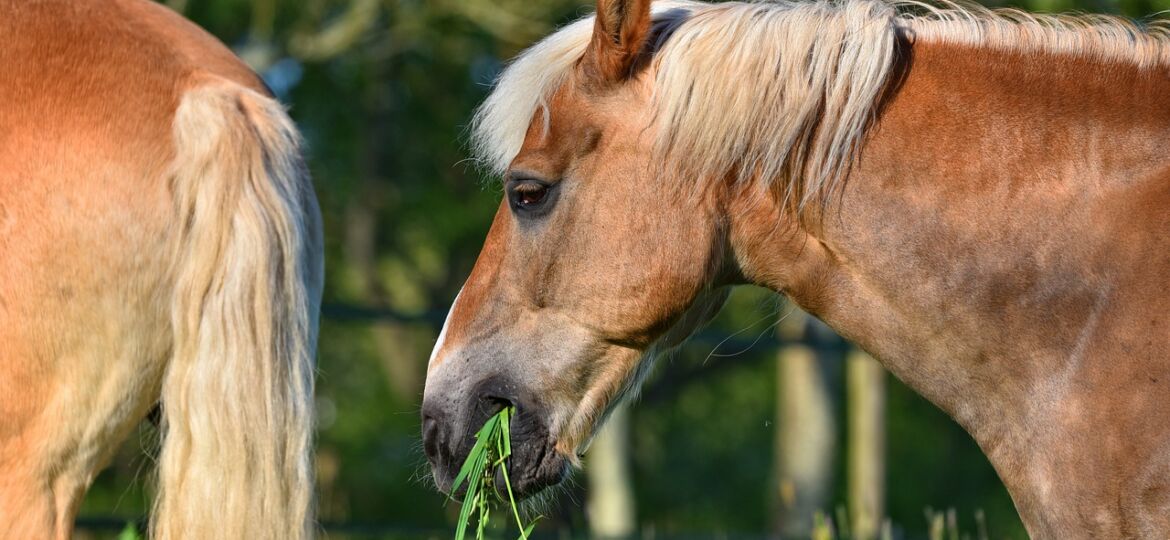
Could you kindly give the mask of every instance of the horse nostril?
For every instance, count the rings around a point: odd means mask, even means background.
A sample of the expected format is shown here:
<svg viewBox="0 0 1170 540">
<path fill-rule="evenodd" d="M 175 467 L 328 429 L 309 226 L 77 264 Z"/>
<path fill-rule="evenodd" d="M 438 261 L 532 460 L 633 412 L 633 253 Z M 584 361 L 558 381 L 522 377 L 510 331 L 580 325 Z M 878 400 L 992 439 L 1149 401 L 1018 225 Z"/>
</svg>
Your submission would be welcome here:
<svg viewBox="0 0 1170 540">
<path fill-rule="evenodd" d="M 434 414 L 424 411 L 422 423 L 424 450 L 426 457 L 433 463 L 437 463 L 441 455 L 440 449 L 442 444 L 441 429 L 441 424 L 438 418 Z"/>
<path fill-rule="evenodd" d="M 515 406 L 515 401 L 504 397 L 488 394 L 490 395 L 481 395 L 478 406 L 479 412 L 479 422 L 476 426 L 482 425 L 482 422 L 493 416 L 504 409 Z"/>
<path fill-rule="evenodd" d="M 514 406 L 513 400 L 504 397 L 488 395 L 484 395 L 482 399 L 487 404 L 489 409 L 495 408 L 494 409 L 493 413 L 508 407 Z"/>
<path fill-rule="evenodd" d="M 483 420 L 508 407 L 518 407 L 520 403 L 518 398 L 521 392 L 520 386 L 508 378 L 496 375 L 481 381 L 477 386 L 473 394 L 477 398 L 474 406 L 478 413 L 483 416 Z"/>
</svg>

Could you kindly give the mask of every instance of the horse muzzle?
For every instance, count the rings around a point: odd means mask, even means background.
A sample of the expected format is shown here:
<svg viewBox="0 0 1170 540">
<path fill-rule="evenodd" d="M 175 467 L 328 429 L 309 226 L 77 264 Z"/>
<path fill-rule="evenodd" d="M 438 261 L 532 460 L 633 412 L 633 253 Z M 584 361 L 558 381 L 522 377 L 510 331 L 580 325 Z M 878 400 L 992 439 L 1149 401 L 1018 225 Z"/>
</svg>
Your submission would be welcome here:
<svg viewBox="0 0 1170 540">
<path fill-rule="evenodd" d="M 457 397 L 446 394 L 431 395 L 424 399 L 422 410 L 422 430 L 424 451 L 430 464 L 436 485 L 440 491 L 460 499 L 466 490 L 466 481 L 452 494 L 452 484 L 475 443 L 475 434 L 491 416 L 508 406 L 516 407 L 510 423 L 510 441 L 512 454 L 505 462 L 513 495 L 518 498 L 525 498 L 562 481 L 567 475 L 569 462 L 555 450 L 556 441 L 549 431 L 543 407 L 516 384 L 504 378 L 492 377 L 477 384 L 470 395 Z M 502 495 L 505 488 L 502 471 L 496 470 L 493 484 Z"/>
</svg>

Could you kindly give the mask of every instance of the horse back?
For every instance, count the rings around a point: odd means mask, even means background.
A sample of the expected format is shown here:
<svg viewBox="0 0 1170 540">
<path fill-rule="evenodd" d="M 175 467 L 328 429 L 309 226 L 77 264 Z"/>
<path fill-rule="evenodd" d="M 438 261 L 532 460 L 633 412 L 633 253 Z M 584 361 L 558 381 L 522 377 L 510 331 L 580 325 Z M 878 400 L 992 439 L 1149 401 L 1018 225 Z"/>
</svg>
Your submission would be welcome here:
<svg viewBox="0 0 1170 540">
<path fill-rule="evenodd" d="M 83 286 L 101 287 L 97 282 L 103 270 L 115 275 L 165 274 L 159 249 L 150 249 L 170 227 L 174 211 L 169 179 L 177 153 L 174 144 L 174 116 L 185 93 L 208 79 L 216 79 L 268 94 L 261 80 L 216 39 L 162 5 L 143 0 L 0 0 L 0 106 L 0 255 L 0 322 L 21 321 L 27 327 L 43 319 L 34 311 L 53 308 L 44 299 L 83 296 Z M 12 352 L 14 337 L 0 330 L 0 345 L 7 341 Z M 149 255 L 159 260 L 135 260 Z"/>
<path fill-rule="evenodd" d="M 47 153 L 93 166 L 95 162 L 156 171 L 169 158 L 172 116 L 184 91 L 197 81 L 199 73 L 210 73 L 254 89 L 262 89 L 262 82 L 227 49 L 204 31 L 161 5 L 141 0 L 0 0 L 0 34 L 6 37 L 0 56 L 0 152 L 9 174 L 0 175 L 0 187 L 12 181 L 14 165 L 24 166 L 23 177 L 38 176 L 34 171 Z"/>
</svg>

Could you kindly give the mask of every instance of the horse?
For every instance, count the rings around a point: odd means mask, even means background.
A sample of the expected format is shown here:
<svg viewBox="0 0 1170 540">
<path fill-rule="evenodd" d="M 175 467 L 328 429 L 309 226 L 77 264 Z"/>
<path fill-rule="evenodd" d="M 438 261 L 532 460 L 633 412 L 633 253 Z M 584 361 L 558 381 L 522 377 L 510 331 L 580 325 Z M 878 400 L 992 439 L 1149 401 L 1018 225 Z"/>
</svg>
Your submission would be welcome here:
<svg viewBox="0 0 1170 540">
<path fill-rule="evenodd" d="M 320 216 L 295 126 L 258 77 L 213 37 L 162 5 L 143 0 L 2 0 L 0 10 L 0 178 L 0 537 L 13 539 L 70 538 L 76 512 L 88 486 L 132 428 L 158 403 L 161 413 L 158 481 L 149 525 L 154 539 L 300 539 L 312 535 L 313 362 L 323 272 Z"/>
<path fill-rule="evenodd" d="M 477 261 L 455 300 L 430 358 L 421 413 L 424 448 L 438 489 L 447 492 L 478 426 L 500 407 L 513 406 L 511 486 L 526 496 L 563 480 L 615 404 L 634 395 L 656 352 L 674 347 L 715 312 L 732 286 L 751 283 L 779 292 L 876 357 L 887 369 L 946 412 L 975 438 L 1008 489 L 1030 535 L 1037 538 L 1167 538 L 1170 532 L 1170 236 L 1170 27 L 1095 15 L 1040 15 L 959 5 L 860 0 L 705 4 L 691 1 L 598 0 L 595 15 L 561 28 L 509 64 L 470 124 L 473 154 L 502 181 L 502 199 Z"/>
</svg>

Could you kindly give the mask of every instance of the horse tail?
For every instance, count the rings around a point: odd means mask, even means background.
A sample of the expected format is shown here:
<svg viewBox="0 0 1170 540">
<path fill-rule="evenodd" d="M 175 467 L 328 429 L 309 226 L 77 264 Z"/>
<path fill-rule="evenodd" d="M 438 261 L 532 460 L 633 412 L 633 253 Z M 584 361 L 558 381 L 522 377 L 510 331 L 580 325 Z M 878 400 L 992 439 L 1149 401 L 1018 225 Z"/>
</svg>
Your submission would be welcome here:
<svg viewBox="0 0 1170 540">
<path fill-rule="evenodd" d="M 173 355 L 161 383 L 162 445 L 158 467 L 159 482 L 150 529 L 157 539 L 300 539 L 314 536 L 312 451 L 314 359 L 323 271 L 320 214 L 300 153 L 300 139 L 294 126 L 278 102 L 237 84 L 211 78 L 183 95 L 174 117 L 175 162 L 170 184 L 176 211 L 172 309 Z"/>
</svg>

